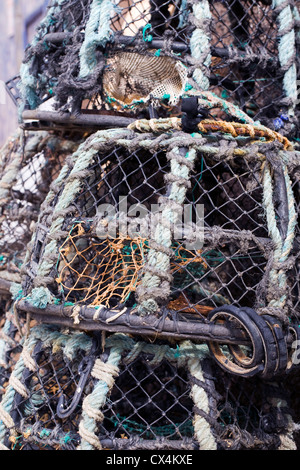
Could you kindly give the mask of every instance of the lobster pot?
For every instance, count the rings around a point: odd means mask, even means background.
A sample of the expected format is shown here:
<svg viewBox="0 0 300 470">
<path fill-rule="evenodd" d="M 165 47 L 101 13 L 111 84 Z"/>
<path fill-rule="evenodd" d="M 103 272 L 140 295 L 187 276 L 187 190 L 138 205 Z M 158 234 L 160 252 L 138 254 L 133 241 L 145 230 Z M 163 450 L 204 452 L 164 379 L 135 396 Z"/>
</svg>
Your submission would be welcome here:
<svg viewBox="0 0 300 470">
<path fill-rule="evenodd" d="M 26 259 L 21 298 L 17 307 L 43 321 L 93 330 L 100 329 L 158 335 L 208 340 L 225 333 L 217 330 L 227 316 L 242 329 L 246 326 L 240 314 L 258 320 L 256 311 L 270 316 L 281 324 L 282 334 L 298 336 L 298 329 L 290 331 L 298 315 L 298 274 L 292 258 L 296 245 L 297 215 L 289 169 L 297 154 L 282 136 L 259 126 L 228 125 L 222 121 L 201 121 L 199 133 L 188 136 L 173 128 L 180 123 L 159 120 L 155 128 L 156 133 L 147 132 L 148 121 L 137 122 L 131 129 L 100 131 L 89 138 L 68 161 L 56 183 L 57 194 L 49 193 L 38 221 Z M 281 341 L 285 357 L 280 365 L 278 356 L 262 373 L 267 375 L 288 370 L 288 347 L 282 336 Z M 258 374 L 254 359 L 251 370 L 238 369 L 237 373 Z M 173 129 L 171 133 L 160 132 L 161 127 Z M 217 328 L 209 331 L 212 322 Z"/>
<path fill-rule="evenodd" d="M 289 442 L 288 424 L 291 418 L 286 407 L 287 393 L 256 378 L 235 380 L 214 366 L 212 370 L 205 345 L 197 346 L 188 341 L 178 349 L 166 344 L 152 344 L 124 335 L 114 334 L 107 338 L 105 352 L 99 355 L 95 342 L 86 333 L 64 332 L 58 327 L 40 326 L 32 328 L 2 401 L 2 408 L 11 420 L 0 423 L 0 436 L 2 449 L 27 450 L 98 450 L 102 449 L 125 450 L 149 449 L 190 450 L 213 450 L 278 449 L 283 441 Z M 81 390 L 79 399 L 74 399 L 75 390 L 79 385 Z M 281 405 L 283 392 L 285 407 Z"/>
<path fill-rule="evenodd" d="M 124 0 L 100 3 L 92 0 L 50 1 L 47 14 L 40 26 L 32 43 L 27 48 L 18 86 L 16 77 L 7 83 L 8 90 L 20 109 L 24 126 L 28 128 L 69 127 L 80 129 L 126 126 L 132 117 L 138 118 L 156 115 L 163 117 L 177 115 L 181 96 L 198 91 L 205 98 L 212 95 L 236 105 L 252 119 L 280 132 L 297 137 L 297 67 L 299 43 L 299 1 L 287 5 L 281 0 L 256 0 L 194 1 Z M 218 117 L 223 118 L 219 108 Z"/>
<path fill-rule="evenodd" d="M 0 196 L 1 229 L 0 246 L 0 287 L 1 291 L 9 290 L 8 282 L 21 282 L 20 269 L 24 260 L 28 242 L 30 241 L 34 225 L 37 221 L 40 207 L 49 190 L 50 184 L 58 176 L 63 164 L 66 155 L 76 149 L 76 136 L 72 142 L 61 136 L 52 135 L 45 132 L 38 133 L 30 132 L 26 135 L 19 130 L 15 136 L 11 137 L 3 147 L 1 151 Z"/>
</svg>

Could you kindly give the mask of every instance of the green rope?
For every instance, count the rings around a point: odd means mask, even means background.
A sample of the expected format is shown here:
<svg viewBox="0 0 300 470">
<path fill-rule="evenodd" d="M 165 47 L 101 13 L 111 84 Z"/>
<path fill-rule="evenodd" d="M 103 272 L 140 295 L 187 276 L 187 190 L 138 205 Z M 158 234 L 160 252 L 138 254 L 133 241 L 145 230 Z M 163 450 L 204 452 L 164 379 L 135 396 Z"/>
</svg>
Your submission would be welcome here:
<svg viewBox="0 0 300 470">
<path fill-rule="evenodd" d="M 283 80 L 283 88 L 287 98 L 290 98 L 291 104 L 289 107 L 289 114 L 293 115 L 295 106 L 297 99 L 297 80 L 296 57 L 296 38 L 294 26 L 294 14 L 292 10 L 291 5 L 284 0 L 273 0 L 273 8 L 278 11 L 278 31 L 279 43 L 278 47 L 279 61 L 281 66 L 285 72 Z"/>
<path fill-rule="evenodd" d="M 143 36 L 143 40 L 146 42 L 151 42 L 153 38 L 153 36 L 148 32 L 151 31 L 152 25 L 148 23 L 146 26 L 145 25 L 142 32 Z M 157 55 L 156 53 L 155 55 Z"/>
<path fill-rule="evenodd" d="M 194 149 L 189 149 L 185 157 L 178 161 L 180 155 L 179 148 L 175 148 L 167 154 L 171 164 L 171 174 L 174 179 L 170 186 L 169 194 L 165 201 L 159 220 L 155 228 L 154 240 L 157 245 L 162 247 L 162 249 L 156 249 L 150 248 L 144 268 L 145 272 L 140 285 L 136 290 L 138 298 L 138 312 L 143 315 L 158 310 L 157 300 L 162 297 L 165 298 L 169 295 L 170 289 L 170 278 L 169 274 L 170 268 L 170 252 L 172 241 L 172 230 L 178 219 L 179 215 L 178 211 L 174 210 L 174 205 L 178 207 L 184 203 L 190 176 L 191 166 L 193 164 L 197 154 Z M 187 163 L 185 164 L 185 158 Z"/>
<path fill-rule="evenodd" d="M 200 0 L 196 2 L 190 0 L 189 2 L 192 6 L 193 14 L 195 18 L 195 24 L 197 25 L 190 39 L 191 56 L 198 61 L 196 69 L 193 74 L 193 78 L 199 86 L 201 90 L 207 90 L 209 87 L 209 69 L 211 62 L 210 42 L 209 23 L 212 17 L 208 0 Z"/>
<path fill-rule="evenodd" d="M 192 437 L 194 433 L 192 419 L 182 423 L 177 423 L 158 426 L 149 426 L 144 424 L 122 416 L 118 413 L 114 416 L 105 418 L 108 420 L 116 427 L 121 427 L 130 434 L 135 433 L 139 435 L 143 434 L 142 435 L 143 439 L 155 439 L 156 436 L 171 437 L 175 439 L 177 434 L 177 436 Z"/>
<path fill-rule="evenodd" d="M 86 24 L 84 41 L 81 47 L 79 55 L 80 61 L 80 72 L 79 74 L 80 78 L 87 78 L 93 71 L 97 64 L 96 54 L 96 48 L 100 46 L 104 47 L 112 38 L 111 24 L 110 20 L 116 6 L 111 0 L 93 0 L 90 9 L 90 15 Z"/>
<path fill-rule="evenodd" d="M 36 109 L 41 102 L 41 98 L 39 97 L 37 92 L 39 89 L 43 80 L 41 76 L 35 77 L 31 72 L 35 57 L 34 55 L 29 61 L 22 64 L 20 70 L 21 81 L 19 86 L 22 97 L 22 103 L 19 108 L 19 119 L 22 120 L 21 116 L 26 104 L 30 105 L 30 109 Z M 41 22 L 37 32 L 32 41 L 31 46 L 32 47 L 36 46 L 43 37 L 48 33 L 50 28 L 53 23 L 55 15 L 60 11 L 61 7 L 65 2 L 65 0 L 56 0 L 50 8 L 48 8 L 46 16 Z"/>
</svg>

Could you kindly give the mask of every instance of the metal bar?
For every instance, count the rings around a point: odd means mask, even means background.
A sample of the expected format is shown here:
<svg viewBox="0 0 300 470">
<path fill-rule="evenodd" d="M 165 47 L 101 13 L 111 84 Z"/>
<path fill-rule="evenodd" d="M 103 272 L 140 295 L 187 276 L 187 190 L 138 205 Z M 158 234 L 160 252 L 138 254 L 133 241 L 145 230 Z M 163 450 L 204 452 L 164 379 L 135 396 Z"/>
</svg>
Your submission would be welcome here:
<svg viewBox="0 0 300 470">
<path fill-rule="evenodd" d="M 49 33 L 44 36 L 43 37 L 42 42 L 46 41 L 50 42 L 54 44 L 60 44 L 64 41 L 67 40 L 72 39 L 73 35 L 73 33 L 61 32 L 56 32 L 54 33 Z"/>
<path fill-rule="evenodd" d="M 43 42 L 46 41 L 50 42 L 53 44 L 58 45 L 65 41 L 71 40 L 73 36 L 73 33 L 58 32 L 56 33 L 50 33 L 46 34 L 43 38 Z M 116 35 L 115 43 L 119 43 L 126 46 L 134 46 L 137 42 L 137 38 L 135 37 L 119 35 Z M 164 41 L 159 39 L 154 39 L 150 42 L 146 42 L 144 43 L 146 47 L 154 49 L 162 49 L 164 45 Z M 189 50 L 189 46 L 182 42 L 176 41 L 172 43 L 172 49 L 176 52 L 186 52 Z"/>
<path fill-rule="evenodd" d="M 64 41 L 72 39 L 73 33 L 58 32 L 56 33 L 48 33 L 43 37 L 43 41 L 47 41 L 56 44 L 60 44 Z M 116 35 L 116 43 L 120 43 L 126 46 L 133 46 L 137 44 L 137 39 L 135 36 L 131 37 L 131 36 Z M 175 40 L 172 44 L 172 50 L 175 52 L 189 52 L 189 45 Z M 146 47 L 154 49 L 162 49 L 164 46 L 164 41 L 160 39 L 154 39 L 150 42 L 146 42 L 144 43 Z M 229 53 L 228 49 L 224 48 L 212 47 L 212 51 L 216 56 L 221 57 L 229 57 Z"/>
<path fill-rule="evenodd" d="M 69 306 L 49 305 L 44 309 L 40 309 L 33 306 L 28 300 L 23 299 L 18 302 L 17 306 L 19 310 L 30 313 L 34 317 L 44 322 L 57 324 L 78 329 L 92 331 L 102 331 L 128 333 L 168 339 L 169 338 L 198 340 L 203 341 L 212 341 L 229 344 L 240 344 L 249 345 L 249 340 L 242 330 L 237 328 L 230 329 L 224 325 L 216 325 L 212 323 L 179 320 L 175 321 L 168 318 L 157 317 L 153 315 L 143 316 L 134 315 L 129 308 L 118 318 L 111 322 L 108 321 L 117 313 L 105 308 L 95 308 L 77 304 L 80 308 L 78 313 L 79 323 L 74 323 L 74 319 L 72 316 L 74 306 Z M 167 312 L 160 312 L 160 315 Z"/>
<path fill-rule="evenodd" d="M 20 77 L 18 76 L 16 76 L 7 81 L 5 83 L 6 90 L 8 94 L 12 100 L 15 105 L 18 106 L 18 99 L 20 99 L 19 93 L 15 95 L 12 91 L 16 91 L 15 81 L 17 78 L 19 82 L 20 81 Z"/>
<path fill-rule="evenodd" d="M 285 240 L 287 234 L 289 219 L 289 206 L 288 202 L 287 191 L 284 174 L 283 167 L 279 164 L 271 165 L 274 173 L 274 180 L 275 186 L 274 190 L 275 194 L 275 199 L 277 203 L 277 207 L 276 211 L 278 215 L 278 222 L 277 220 L 279 231 L 283 240 Z"/>
<path fill-rule="evenodd" d="M 158 438 L 151 440 L 141 439 L 140 437 L 125 439 L 117 438 L 113 439 L 109 438 L 101 438 L 101 435 L 99 439 L 103 448 L 115 450 L 199 450 L 199 445 L 194 439 L 188 438 L 184 438 L 181 440 L 171 440 L 164 438 Z"/>
<path fill-rule="evenodd" d="M 50 42 L 54 44 L 60 44 L 64 41 L 71 40 L 74 33 L 57 32 L 55 33 L 50 33 L 46 34 L 43 38 L 43 42 L 46 41 Z M 115 43 L 119 43 L 125 46 L 135 46 L 138 41 L 137 37 L 126 36 L 120 35 L 116 35 Z M 211 50 L 212 55 L 221 58 L 228 58 L 232 55 L 232 51 L 225 47 L 213 47 L 212 45 Z M 173 51 L 179 53 L 185 53 L 189 52 L 189 44 L 184 43 L 179 41 L 174 41 L 171 46 Z M 144 45 L 149 48 L 154 49 L 163 49 L 164 45 L 164 41 L 160 39 L 154 39 L 150 42 L 145 42 Z M 235 56 L 243 58 L 246 52 L 237 50 L 235 52 Z M 259 61 L 259 54 L 256 56 L 253 55 L 253 62 Z M 275 59 L 270 56 L 270 60 L 273 64 Z"/>
<path fill-rule="evenodd" d="M 67 113 L 63 113 L 52 111 L 29 110 L 25 110 L 22 115 L 24 121 L 30 120 L 45 121 L 51 121 L 56 123 L 77 126 L 86 126 L 98 128 L 127 127 L 130 124 L 135 121 L 135 119 L 126 117 L 110 115 L 86 114 L 72 115 Z"/>
</svg>

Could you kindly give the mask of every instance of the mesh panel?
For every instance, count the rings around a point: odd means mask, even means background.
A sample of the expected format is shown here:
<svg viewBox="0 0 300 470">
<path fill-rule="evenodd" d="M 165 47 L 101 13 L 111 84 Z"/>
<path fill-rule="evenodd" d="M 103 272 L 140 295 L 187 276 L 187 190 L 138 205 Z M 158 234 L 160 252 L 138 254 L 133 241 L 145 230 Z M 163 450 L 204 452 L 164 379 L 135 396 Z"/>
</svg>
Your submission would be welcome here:
<svg viewBox="0 0 300 470">
<path fill-rule="evenodd" d="M 132 105 L 134 101 L 139 103 L 143 99 L 148 102 L 151 96 L 161 100 L 166 99 L 170 105 L 176 105 L 185 88 L 186 70 L 181 64 L 167 57 L 153 57 L 149 55 L 142 56 L 134 53 L 128 53 L 124 52 L 115 56 L 107 62 L 108 71 L 104 72 L 103 83 L 104 91 L 110 100 L 118 102 L 125 107 Z"/>
<path fill-rule="evenodd" d="M 262 2 L 248 1 L 244 2 L 234 1 L 212 2 L 211 8 L 213 17 L 212 28 L 212 39 L 214 46 L 224 48 L 233 46 L 238 48 L 241 53 L 240 58 L 234 57 L 231 62 L 228 58 L 218 58 L 212 68 L 213 80 L 216 91 L 220 86 L 228 98 L 235 96 L 242 108 L 247 110 L 250 115 L 258 119 L 274 116 L 274 105 L 282 96 L 282 72 L 277 75 L 275 62 L 278 56 L 277 41 L 277 32 L 275 26 L 273 11 L 271 7 L 271 2 Z M 247 47 L 253 54 L 253 61 L 246 59 L 244 65 L 240 60 L 247 55 Z"/>
</svg>

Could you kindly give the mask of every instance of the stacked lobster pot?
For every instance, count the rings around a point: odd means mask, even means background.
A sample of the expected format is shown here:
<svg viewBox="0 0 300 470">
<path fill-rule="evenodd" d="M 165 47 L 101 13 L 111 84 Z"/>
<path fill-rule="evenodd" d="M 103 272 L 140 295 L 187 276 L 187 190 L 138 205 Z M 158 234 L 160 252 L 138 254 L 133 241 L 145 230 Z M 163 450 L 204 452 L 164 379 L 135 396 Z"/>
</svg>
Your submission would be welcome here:
<svg viewBox="0 0 300 470">
<path fill-rule="evenodd" d="M 1 288 L 1 302 L 6 302 L 2 335 L 5 377 L 0 408 L 0 441 L 2 449 L 200 449 L 297 449 L 297 404 L 299 320 L 299 175 L 297 79 L 299 40 L 299 2 L 256 0 L 195 1 L 131 0 L 110 1 L 88 0 L 57 0 L 49 3 L 47 14 L 26 52 L 19 76 L 6 84 L 19 109 L 22 141 L 4 147 L 1 186 L 17 206 L 35 215 L 11 222 L 6 198 L 3 207 L 4 226 L 11 227 L 5 247 L 13 246 L 9 259 L 21 258 L 17 280 L 8 275 Z M 29 176 L 30 191 L 18 189 L 19 178 L 27 164 L 33 165 L 38 153 L 41 175 L 35 191 L 32 172 Z M 18 166 L 18 175 L 5 181 L 11 164 Z M 14 336 L 4 331 L 8 321 L 13 323 Z"/>
</svg>

